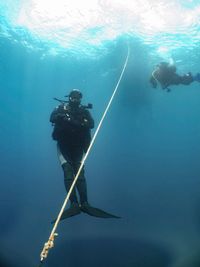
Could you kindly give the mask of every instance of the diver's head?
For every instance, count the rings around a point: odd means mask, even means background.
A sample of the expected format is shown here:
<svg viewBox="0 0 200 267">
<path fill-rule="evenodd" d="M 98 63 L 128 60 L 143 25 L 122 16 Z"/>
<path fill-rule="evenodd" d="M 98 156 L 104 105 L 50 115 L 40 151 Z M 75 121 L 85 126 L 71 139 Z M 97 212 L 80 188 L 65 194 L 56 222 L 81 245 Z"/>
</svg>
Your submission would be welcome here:
<svg viewBox="0 0 200 267">
<path fill-rule="evenodd" d="M 69 104 L 74 107 L 78 107 L 80 105 L 82 97 L 82 93 L 77 89 L 73 89 L 69 94 Z"/>
</svg>

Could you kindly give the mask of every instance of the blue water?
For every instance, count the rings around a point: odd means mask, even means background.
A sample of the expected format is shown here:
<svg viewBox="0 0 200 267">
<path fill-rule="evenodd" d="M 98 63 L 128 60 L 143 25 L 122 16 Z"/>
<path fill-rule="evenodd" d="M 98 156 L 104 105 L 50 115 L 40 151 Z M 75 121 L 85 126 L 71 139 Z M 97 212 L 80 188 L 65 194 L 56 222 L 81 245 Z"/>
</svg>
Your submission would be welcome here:
<svg viewBox="0 0 200 267">
<path fill-rule="evenodd" d="M 97 20 L 92 28 L 91 24 L 76 34 L 73 28 L 67 33 L 65 28 L 51 30 L 52 24 L 48 28 L 42 24 L 34 28 L 28 21 L 26 16 L 22 23 L 18 15 L 22 11 L 30 15 L 30 21 L 39 21 L 29 11 L 28 6 L 23 7 L 24 1 L 1 1 L 0 32 L 0 86 L 1 90 L 0 105 L 1 178 L 0 193 L 0 248 L 1 266 L 24 267 L 38 266 L 43 245 L 47 241 L 52 228 L 51 221 L 58 213 L 65 197 L 63 174 L 57 159 L 55 142 L 51 138 L 52 127 L 49 121 L 50 114 L 57 104 L 53 97 L 63 98 L 72 88 L 78 88 L 84 93 L 83 103 L 93 103 L 92 113 L 97 127 L 99 121 L 119 78 L 129 47 L 130 53 L 128 64 L 112 104 L 86 163 L 86 175 L 90 204 L 121 216 L 120 220 L 106 220 L 94 218 L 83 214 L 60 223 L 57 231 L 59 235 L 55 241 L 55 246 L 50 252 L 43 266 L 94 267 L 200 267 L 199 251 L 200 239 L 200 167 L 199 163 L 200 149 L 200 84 L 196 82 L 188 86 L 171 86 L 172 91 L 168 93 L 160 89 L 152 89 L 148 80 L 154 66 L 161 60 L 167 60 L 175 63 L 180 74 L 190 71 L 194 73 L 200 71 L 199 60 L 199 14 L 200 4 L 196 1 L 157 1 L 153 1 L 150 9 L 148 1 L 136 7 L 146 12 L 146 16 L 128 13 L 129 8 L 133 13 L 134 7 L 127 8 L 119 1 L 112 7 L 110 1 L 99 1 L 105 20 Z M 178 24 L 176 20 L 169 28 L 160 27 L 172 19 L 168 16 L 180 8 L 188 16 L 188 20 Z M 155 24 L 145 24 L 149 10 L 161 13 L 160 17 L 165 20 L 155 32 Z M 119 15 L 127 17 L 127 25 L 124 17 L 120 19 Z M 88 15 L 82 21 L 88 21 Z M 87 12 L 82 9 L 82 16 Z M 75 20 L 74 29 L 78 27 Z M 189 17 L 193 18 L 190 25 Z M 117 16 L 112 15 L 115 10 Z"/>
</svg>

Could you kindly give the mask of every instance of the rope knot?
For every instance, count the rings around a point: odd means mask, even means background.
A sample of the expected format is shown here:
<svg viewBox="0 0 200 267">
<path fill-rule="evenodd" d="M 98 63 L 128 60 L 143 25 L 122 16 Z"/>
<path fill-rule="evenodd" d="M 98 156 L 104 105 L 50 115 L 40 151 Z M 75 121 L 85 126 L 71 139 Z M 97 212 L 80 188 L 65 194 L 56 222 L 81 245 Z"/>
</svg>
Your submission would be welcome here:
<svg viewBox="0 0 200 267">
<path fill-rule="evenodd" d="M 57 235 L 59 234 L 55 233 L 51 235 L 48 241 L 48 242 L 45 243 L 42 251 L 40 256 L 41 260 L 41 262 L 46 258 L 47 258 L 49 250 L 50 249 L 54 247 L 54 240 L 56 236 L 59 236 Z"/>
</svg>

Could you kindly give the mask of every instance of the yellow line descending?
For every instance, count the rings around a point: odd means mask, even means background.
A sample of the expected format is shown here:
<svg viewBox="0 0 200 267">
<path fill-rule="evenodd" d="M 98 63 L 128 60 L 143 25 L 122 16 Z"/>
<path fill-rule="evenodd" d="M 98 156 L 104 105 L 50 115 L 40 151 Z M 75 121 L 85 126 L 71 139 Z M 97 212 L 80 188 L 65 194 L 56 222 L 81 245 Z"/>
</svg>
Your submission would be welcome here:
<svg viewBox="0 0 200 267">
<path fill-rule="evenodd" d="M 40 255 L 41 262 L 45 259 L 47 258 L 48 254 L 50 248 L 54 247 L 54 240 L 57 235 L 56 230 L 59 223 L 62 215 L 70 196 L 73 189 L 81 171 L 85 162 L 94 143 L 97 135 L 100 129 L 106 115 L 109 109 L 114 97 L 116 93 L 122 78 L 128 62 L 129 56 L 129 45 L 126 58 L 119 78 L 112 95 L 103 114 L 101 119 L 96 130 L 89 146 L 81 162 L 81 164 L 78 170 L 70 189 L 68 192 L 61 209 L 58 215 L 55 223 L 52 230 L 48 240 L 44 245 L 43 249 Z"/>
</svg>

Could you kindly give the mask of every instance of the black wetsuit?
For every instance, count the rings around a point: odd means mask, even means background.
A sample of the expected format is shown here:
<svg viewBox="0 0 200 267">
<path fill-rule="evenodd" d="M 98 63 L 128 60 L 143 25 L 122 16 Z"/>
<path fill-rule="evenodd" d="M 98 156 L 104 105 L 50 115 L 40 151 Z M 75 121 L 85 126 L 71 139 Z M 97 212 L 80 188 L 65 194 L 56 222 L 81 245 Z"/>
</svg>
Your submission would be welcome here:
<svg viewBox="0 0 200 267">
<path fill-rule="evenodd" d="M 50 122 L 54 124 L 54 128 L 52 136 L 54 140 L 56 140 L 58 145 L 58 149 L 63 157 L 65 161 L 61 163 L 64 173 L 64 177 L 65 187 L 68 192 L 80 165 L 83 155 L 87 150 L 91 140 L 91 129 L 94 128 L 94 121 L 89 111 L 84 107 L 80 105 L 77 107 L 70 106 L 70 104 L 60 104 L 52 113 L 50 117 Z M 79 194 L 81 203 L 87 202 L 87 189 L 86 182 L 84 174 L 84 170 L 83 168 L 76 183 L 76 185 L 70 197 L 71 204 L 72 202 L 78 203 L 76 192 L 76 188 Z"/>
<path fill-rule="evenodd" d="M 162 65 L 158 65 L 157 67 L 153 72 L 150 78 L 150 82 L 155 89 L 157 86 L 157 82 L 159 82 L 162 88 L 162 89 L 166 89 L 171 85 L 181 85 L 179 84 L 187 85 L 191 84 L 194 80 L 192 74 L 190 73 L 184 74 L 186 75 L 181 76 L 176 73 L 176 68 L 169 67 L 171 66 L 167 64 L 160 64 Z"/>
</svg>

